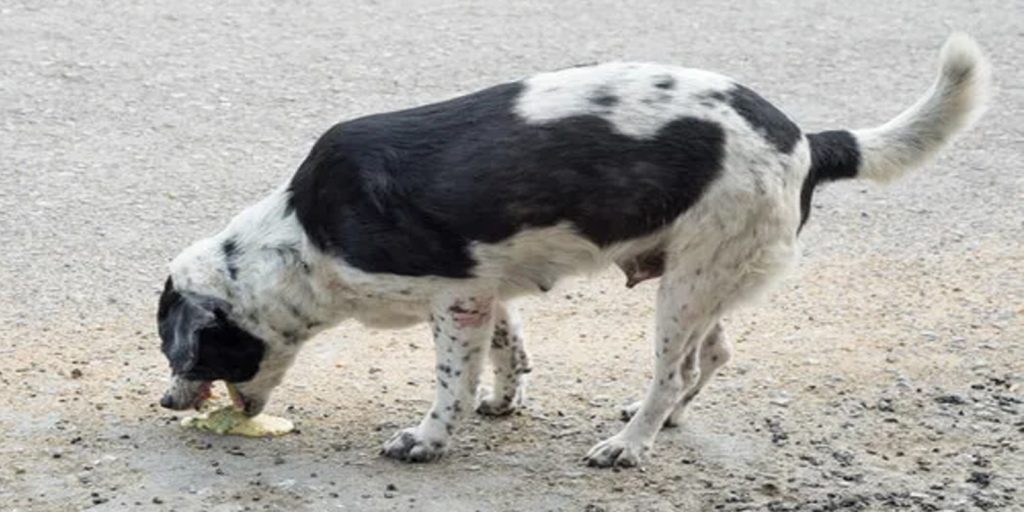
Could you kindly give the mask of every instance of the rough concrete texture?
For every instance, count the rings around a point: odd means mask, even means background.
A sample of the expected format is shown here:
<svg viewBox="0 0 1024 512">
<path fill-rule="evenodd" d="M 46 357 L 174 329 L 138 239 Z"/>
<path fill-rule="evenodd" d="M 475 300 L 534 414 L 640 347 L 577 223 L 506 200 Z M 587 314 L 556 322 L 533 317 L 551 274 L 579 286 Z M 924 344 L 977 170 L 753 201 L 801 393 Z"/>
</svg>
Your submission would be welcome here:
<svg viewBox="0 0 1024 512">
<path fill-rule="evenodd" d="M 791 1 L 503 2 L 291 1 L 151 2 L 112 0 L 5 0 L 0 3 L 0 432 L 0 508 L 11 510 L 468 510 L 1024 510 L 1022 371 L 1024 298 L 1024 180 L 1021 169 L 1024 99 L 1024 10 L 1020 1 Z M 696 402 L 683 427 L 664 432 L 644 468 L 620 471 L 589 469 L 579 460 L 590 446 L 620 427 L 617 407 L 639 396 L 650 370 L 653 283 L 628 291 L 616 271 L 570 282 L 524 305 L 535 363 L 529 407 L 510 419 L 471 419 L 447 458 L 433 465 L 405 465 L 382 459 L 376 451 L 395 429 L 415 423 L 431 396 L 431 342 L 424 327 L 387 333 L 346 325 L 312 342 L 267 411 L 295 419 L 301 434 L 269 441 L 214 437 L 180 429 L 175 417 L 155 406 L 168 372 L 155 335 L 154 312 L 166 262 L 188 243 L 220 228 L 233 214 L 288 177 L 320 132 L 339 119 L 429 102 L 543 70 L 612 59 L 651 60 L 713 69 L 738 78 L 783 108 L 807 130 L 863 126 L 885 121 L 929 85 L 938 47 L 954 27 L 974 34 L 991 55 L 997 87 L 995 105 L 979 126 L 929 167 L 888 188 L 858 183 L 837 184 L 817 195 L 801 265 L 770 297 L 726 319 L 739 354 Z"/>
</svg>

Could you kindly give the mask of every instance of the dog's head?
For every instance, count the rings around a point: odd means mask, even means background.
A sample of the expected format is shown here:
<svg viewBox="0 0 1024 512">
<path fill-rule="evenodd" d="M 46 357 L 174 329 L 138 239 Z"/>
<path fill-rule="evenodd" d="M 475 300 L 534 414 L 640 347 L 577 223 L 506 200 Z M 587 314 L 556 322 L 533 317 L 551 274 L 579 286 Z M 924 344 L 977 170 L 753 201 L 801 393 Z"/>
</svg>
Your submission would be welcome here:
<svg viewBox="0 0 1024 512">
<path fill-rule="evenodd" d="M 176 289 L 172 279 L 168 278 L 160 298 L 157 317 L 162 351 L 169 361 L 172 371 L 171 386 L 160 401 L 161 406 L 176 410 L 198 408 L 210 395 L 211 382 L 221 380 L 231 383 L 249 382 L 257 376 L 266 351 L 266 344 L 259 338 L 248 332 L 231 319 L 231 305 L 224 300 Z M 256 414 L 261 410 L 266 397 L 247 397 L 241 394 L 235 404 L 249 414 Z"/>
</svg>

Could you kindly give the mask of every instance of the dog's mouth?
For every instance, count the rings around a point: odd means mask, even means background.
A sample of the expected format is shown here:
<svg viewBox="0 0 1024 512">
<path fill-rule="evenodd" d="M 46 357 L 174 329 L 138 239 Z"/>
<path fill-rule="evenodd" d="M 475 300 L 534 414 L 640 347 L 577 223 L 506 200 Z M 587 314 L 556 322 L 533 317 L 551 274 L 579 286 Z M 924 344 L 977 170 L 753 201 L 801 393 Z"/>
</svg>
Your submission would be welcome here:
<svg viewBox="0 0 1024 512">
<path fill-rule="evenodd" d="M 160 401 L 160 405 L 165 408 L 173 410 L 185 410 L 191 408 L 198 409 L 208 400 L 212 397 L 211 385 L 212 381 L 189 381 L 175 377 L 170 388 L 164 395 Z"/>
<path fill-rule="evenodd" d="M 196 393 L 195 398 L 190 405 L 191 408 L 198 410 L 208 401 L 213 398 L 212 385 L 212 381 L 206 381 L 201 383 Z M 234 407 L 242 411 L 247 411 L 249 405 L 249 401 L 237 389 L 233 383 L 225 382 L 230 399 Z"/>
<path fill-rule="evenodd" d="M 200 385 L 197 391 L 196 396 L 191 405 L 193 409 L 199 410 L 205 402 L 209 400 L 212 396 L 212 382 L 208 381 L 203 381 Z"/>
<path fill-rule="evenodd" d="M 180 411 L 190 409 L 200 410 L 210 400 L 215 397 L 212 390 L 213 381 L 185 381 L 177 380 L 171 388 L 160 401 L 161 406 L 168 409 Z M 225 381 L 229 397 L 233 406 L 247 415 L 252 416 L 259 413 L 262 408 L 259 401 L 250 399 L 241 393 L 233 383 Z"/>
</svg>

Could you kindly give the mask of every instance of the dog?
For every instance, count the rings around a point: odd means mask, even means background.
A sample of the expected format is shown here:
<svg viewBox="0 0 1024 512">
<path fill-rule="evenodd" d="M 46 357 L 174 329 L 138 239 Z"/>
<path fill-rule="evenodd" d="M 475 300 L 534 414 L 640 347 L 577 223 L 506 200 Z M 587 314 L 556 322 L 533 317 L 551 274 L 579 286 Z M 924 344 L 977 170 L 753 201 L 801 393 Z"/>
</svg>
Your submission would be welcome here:
<svg viewBox="0 0 1024 512">
<path fill-rule="evenodd" d="M 798 252 L 798 234 L 810 215 L 813 191 L 821 184 L 842 179 L 889 181 L 924 163 L 982 114 L 989 91 L 989 67 L 980 49 L 968 35 L 954 33 L 943 46 L 937 80 L 919 101 L 890 121 L 875 128 L 804 133 L 788 117 L 756 93 L 729 78 L 708 71 L 646 63 L 612 63 L 568 68 L 497 86 L 435 104 L 341 122 L 322 134 L 289 182 L 235 217 L 222 232 L 191 245 L 172 261 L 157 313 L 161 347 L 172 369 L 170 388 L 159 403 L 175 411 L 200 405 L 214 380 L 233 382 L 240 394 L 236 404 L 251 416 L 261 412 L 305 341 L 349 318 L 374 327 L 401 327 L 428 322 L 436 347 L 436 398 L 419 425 L 396 432 L 382 447 L 384 456 L 421 463 L 441 458 L 467 409 L 504 416 L 522 405 L 529 365 L 519 318 L 510 301 L 525 294 L 547 292 L 563 277 L 619 265 L 630 285 L 658 278 L 654 374 L 643 399 L 624 411 L 631 418 L 621 431 L 593 447 L 584 459 L 593 467 L 636 466 L 651 447 L 662 425 L 679 423 L 683 410 L 734 352 L 719 321 L 726 312 L 756 295 L 783 274 Z M 494 368 L 494 386 L 476 396 L 484 361 L 488 356 Z"/>
</svg>

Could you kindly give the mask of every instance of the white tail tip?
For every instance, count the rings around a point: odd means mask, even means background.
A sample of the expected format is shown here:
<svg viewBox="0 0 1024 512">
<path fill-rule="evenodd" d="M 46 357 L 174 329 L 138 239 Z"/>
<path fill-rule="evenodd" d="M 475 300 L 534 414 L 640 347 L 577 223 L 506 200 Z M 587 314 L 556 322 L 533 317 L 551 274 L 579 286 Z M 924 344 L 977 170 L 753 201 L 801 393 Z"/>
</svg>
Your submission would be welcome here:
<svg viewBox="0 0 1024 512">
<path fill-rule="evenodd" d="M 853 131 L 861 150 L 862 159 L 857 176 L 882 182 L 889 181 L 925 163 L 950 142 L 959 133 L 971 126 L 984 112 L 991 93 L 991 78 L 989 65 L 977 43 L 968 35 L 958 32 L 948 38 L 941 51 L 939 74 L 929 91 L 912 106 L 884 125 L 873 128 Z"/>
</svg>

